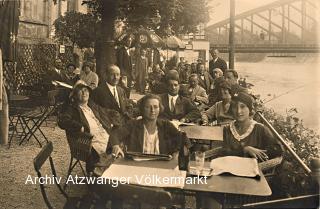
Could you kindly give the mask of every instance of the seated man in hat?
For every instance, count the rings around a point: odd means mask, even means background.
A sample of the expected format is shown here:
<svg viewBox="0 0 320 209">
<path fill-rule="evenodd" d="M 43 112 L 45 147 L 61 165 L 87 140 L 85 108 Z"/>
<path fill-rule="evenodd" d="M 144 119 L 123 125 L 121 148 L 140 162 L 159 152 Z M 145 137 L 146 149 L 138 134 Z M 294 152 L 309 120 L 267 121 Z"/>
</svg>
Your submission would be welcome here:
<svg viewBox="0 0 320 209">
<path fill-rule="evenodd" d="M 159 95 L 162 101 L 162 105 L 164 106 L 164 110 L 161 114 L 160 112 L 160 117 L 165 118 L 171 120 L 178 120 L 182 122 L 194 122 L 201 118 L 199 117 L 201 116 L 199 111 L 196 107 L 188 98 L 181 96 L 178 94 L 180 89 L 179 80 L 179 76 L 178 72 L 174 71 L 169 71 L 167 75 L 166 81 L 167 83 L 167 93 Z"/>
</svg>

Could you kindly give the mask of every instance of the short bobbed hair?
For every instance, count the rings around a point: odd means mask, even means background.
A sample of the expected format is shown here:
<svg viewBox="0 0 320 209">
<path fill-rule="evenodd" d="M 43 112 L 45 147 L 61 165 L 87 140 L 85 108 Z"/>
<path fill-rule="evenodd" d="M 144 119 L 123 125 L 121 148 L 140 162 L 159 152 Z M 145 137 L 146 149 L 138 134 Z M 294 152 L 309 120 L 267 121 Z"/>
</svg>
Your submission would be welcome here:
<svg viewBox="0 0 320 209">
<path fill-rule="evenodd" d="M 147 101 L 153 99 L 159 100 L 158 101 L 159 103 L 160 113 L 162 113 L 164 109 L 164 106 L 162 105 L 162 101 L 160 97 L 158 95 L 152 94 L 148 94 L 146 95 L 138 101 L 138 105 L 140 113 L 142 114 Z"/>
<path fill-rule="evenodd" d="M 238 74 L 237 71 L 236 71 L 232 69 L 227 69 L 229 70 L 225 71 L 225 74 L 230 73 L 232 73 L 235 78 L 238 78 Z"/>
</svg>

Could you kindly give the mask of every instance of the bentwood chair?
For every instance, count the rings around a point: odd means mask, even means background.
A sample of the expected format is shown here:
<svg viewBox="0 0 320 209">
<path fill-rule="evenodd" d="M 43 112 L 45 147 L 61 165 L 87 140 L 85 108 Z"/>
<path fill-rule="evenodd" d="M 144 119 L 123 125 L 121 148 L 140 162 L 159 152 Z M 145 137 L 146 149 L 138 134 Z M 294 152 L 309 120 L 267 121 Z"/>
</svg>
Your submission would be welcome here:
<svg viewBox="0 0 320 209">
<path fill-rule="evenodd" d="M 67 135 L 67 139 L 70 150 L 70 153 L 71 157 L 68 169 L 67 178 L 72 172 L 76 165 L 79 165 L 84 175 L 87 176 L 87 173 L 81 163 L 82 162 L 86 163 L 89 159 L 91 154 L 92 148 L 92 140 L 93 136 L 92 135 L 83 133 L 84 134 L 74 136 L 70 135 Z M 67 184 L 64 184 L 64 189 L 66 188 Z"/>
<path fill-rule="evenodd" d="M 53 158 L 52 160 L 51 154 L 53 150 L 53 146 L 51 141 L 50 141 L 45 145 L 44 145 L 40 152 L 38 154 L 34 159 L 33 162 L 35 171 L 37 172 L 37 176 L 40 178 L 42 177 L 40 170 L 46 161 L 49 159 L 50 166 L 51 170 L 53 176 L 57 177 L 56 171 L 54 165 Z M 64 209 L 73 209 L 78 208 L 83 209 L 94 208 L 94 201 L 89 196 L 79 197 L 69 197 L 61 187 L 59 183 L 54 183 L 56 184 L 61 194 L 65 197 L 67 201 L 64 205 Z M 43 198 L 46 204 L 49 209 L 53 209 L 54 208 L 50 202 L 46 192 L 45 185 L 43 184 L 39 184 Z"/>
</svg>

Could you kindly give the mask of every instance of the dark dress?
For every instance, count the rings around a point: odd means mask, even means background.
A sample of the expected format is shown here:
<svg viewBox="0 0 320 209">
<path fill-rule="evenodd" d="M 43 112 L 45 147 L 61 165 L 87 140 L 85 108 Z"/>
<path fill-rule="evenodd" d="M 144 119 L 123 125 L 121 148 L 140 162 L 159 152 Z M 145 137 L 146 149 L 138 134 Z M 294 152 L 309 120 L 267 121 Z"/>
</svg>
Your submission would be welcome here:
<svg viewBox="0 0 320 209">
<path fill-rule="evenodd" d="M 262 124 L 253 121 L 247 132 L 242 135 L 238 134 L 234 126 L 234 122 L 230 123 L 230 125 L 224 127 L 223 134 L 223 143 L 224 141 L 223 155 L 246 156 L 243 150 L 244 146 L 250 146 L 267 151 L 266 153 L 270 159 L 277 157 L 282 155 L 283 151 L 281 146 L 275 139 L 269 129 Z"/>
<path fill-rule="evenodd" d="M 111 133 L 110 138 L 111 145 L 116 145 L 122 142 L 127 146 L 127 151 L 136 152 L 143 152 L 144 132 L 144 127 L 142 119 L 134 121 L 129 121 L 126 125 L 119 128 Z M 166 120 L 158 119 L 157 124 L 159 143 L 159 148 L 160 154 L 171 154 L 177 151 L 185 144 L 189 149 L 191 146 L 190 142 L 185 135 L 173 126 L 170 122 Z"/>
</svg>

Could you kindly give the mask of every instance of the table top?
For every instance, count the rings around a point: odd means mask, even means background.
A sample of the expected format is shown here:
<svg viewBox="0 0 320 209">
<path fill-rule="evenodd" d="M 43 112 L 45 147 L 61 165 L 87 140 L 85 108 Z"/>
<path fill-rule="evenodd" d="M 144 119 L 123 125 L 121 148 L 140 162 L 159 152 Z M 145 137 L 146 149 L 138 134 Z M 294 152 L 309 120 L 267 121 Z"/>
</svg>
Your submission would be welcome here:
<svg viewBox="0 0 320 209">
<path fill-rule="evenodd" d="M 223 141 L 223 127 L 219 126 L 204 126 L 194 125 L 192 126 L 181 126 L 178 128 L 182 131 L 186 132 L 187 136 L 191 139 L 212 140 L 210 141 Z"/>
<path fill-rule="evenodd" d="M 248 195 L 263 196 L 268 196 L 272 194 L 272 192 L 264 176 L 260 170 L 260 179 L 254 178 L 245 177 L 241 177 L 230 175 L 222 175 L 212 176 L 207 179 L 207 184 L 185 184 L 184 190 L 192 191 L 207 192 L 225 193 L 238 194 Z M 205 167 L 209 167 L 210 162 L 205 162 Z"/>
<path fill-rule="evenodd" d="M 229 175 L 228 176 L 224 175 L 212 176 L 206 179 L 207 184 L 198 182 L 196 180 L 191 184 L 185 184 L 183 190 L 188 191 L 204 192 L 223 193 L 240 194 L 249 195 L 264 196 L 268 196 L 272 194 L 271 190 L 265 178 L 262 173 L 260 179 L 254 178 L 240 177 Z M 117 159 L 114 163 L 123 165 L 140 166 L 144 167 L 163 168 L 174 169 L 178 164 L 177 158 L 170 161 L 150 161 L 138 162 L 131 160 L 121 159 Z M 205 162 L 205 167 L 209 167 L 210 162 Z"/>
</svg>

